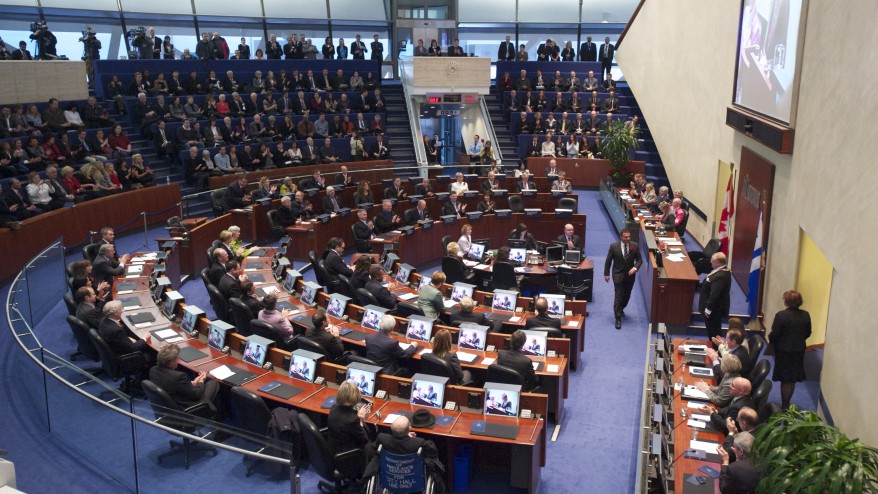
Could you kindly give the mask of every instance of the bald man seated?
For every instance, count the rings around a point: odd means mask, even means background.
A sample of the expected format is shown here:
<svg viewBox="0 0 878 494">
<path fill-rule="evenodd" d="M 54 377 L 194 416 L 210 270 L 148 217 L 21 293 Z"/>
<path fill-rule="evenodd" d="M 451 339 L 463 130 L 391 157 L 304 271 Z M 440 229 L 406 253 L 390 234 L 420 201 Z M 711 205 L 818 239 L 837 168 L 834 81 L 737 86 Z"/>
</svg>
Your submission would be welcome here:
<svg viewBox="0 0 878 494">
<path fill-rule="evenodd" d="M 438 458 L 438 450 L 433 441 L 419 437 L 412 431 L 409 419 L 405 416 L 400 416 L 391 423 L 391 434 L 380 433 L 371 447 L 367 448 L 367 452 L 370 456 L 371 460 L 365 471 L 363 478 L 367 478 L 378 473 L 380 466 L 380 460 L 377 453 L 379 446 L 383 450 L 395 454 L 404 455 L 417 453 L 420 448 L 429 475 L 433 478 L 435 493 L 445 493 L 445 488 L 441 473 L 444 469 L 441 462 Z"/>
<path fill-rule="evenodd" d="M 567 250 L 582 250 L 582 244 L 580 236 L 575 234 L 574 228 L 572 224 L 566 224 L 564 227 L 564 232 L 556 238 L 556 242 L 563 243 Z"/>
</svg>

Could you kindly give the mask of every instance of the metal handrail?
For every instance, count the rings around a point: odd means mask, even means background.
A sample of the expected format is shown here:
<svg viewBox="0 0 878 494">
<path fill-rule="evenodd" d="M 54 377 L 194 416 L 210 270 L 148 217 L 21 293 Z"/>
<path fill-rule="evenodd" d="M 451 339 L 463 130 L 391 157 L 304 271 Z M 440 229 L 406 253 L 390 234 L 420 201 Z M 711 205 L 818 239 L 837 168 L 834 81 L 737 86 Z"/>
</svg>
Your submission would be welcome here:
<svg viewBox="0 0 878 494">
<path fill-rule="evenodd" d="M 503 159 L 501 146 L 500 148 L 494 129 L 493 123 L 490 117 L 490 112 L 484 97 L 479 98 L 480 106 L 482 117 L 485 123 L 485 129 L 486 137 L 493 143 L 492 148 L 494 151 L 495 159 L 502 163 Z"/>
<path fill-rule="evenodd" d="M 404 69 L 406 64 L 413 64 L 412 57 L 408 56 L 400 56 L 398 63 L 398 70 L 406 104 L 406 108 L 410 125 L 410 129 L 414 145 L 415 157 L 416 162 L 422 167 L 428 166 L 429 162 L 427 158 L 426 150 L 423 145 L 422 134 L 420 123 L 420 117 L 415 106 L 414 101 L 409 89 L 410 85 L 407 72 Z"/>
</svg>

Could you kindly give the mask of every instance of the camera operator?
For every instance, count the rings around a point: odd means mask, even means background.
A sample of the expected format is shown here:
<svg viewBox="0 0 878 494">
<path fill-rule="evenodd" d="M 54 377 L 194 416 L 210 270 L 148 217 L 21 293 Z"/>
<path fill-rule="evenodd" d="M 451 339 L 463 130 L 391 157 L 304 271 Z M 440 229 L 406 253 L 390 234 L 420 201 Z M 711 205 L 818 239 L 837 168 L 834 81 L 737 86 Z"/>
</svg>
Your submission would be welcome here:
<svg viewBox="0 0 878 494">
<path fill-rule="evenodd" d="M 0 60 L 8 60 L 12 59 L 12 55 L 8 50 L 7 52 L 5 41 L 4 43 L 1 37 L 0 39 Z"/>
<path fill-rule="evenodd" d="M 37 59 L 52 60 L 58 58 L 56 49 L 57 39 L 53 33 L 49 31 L 46 22 L 42 20 L 41 21 L 32 23 L 30 27 L 32 32 L 30 39 L 37 41 Z"/>
<path fill-rule="evenodd" d="M 137 58 L 142 59 L 152 59 L 154 46 L 146 32 L 146 28 L 142 27 L 138 27 L 128 31 L 127 34 L 130 40 L 132 54 L 136 53 Z"/>
<path fill-rule="evenodd" d="M 86 68 L 89 85 L 94 88 L 94 61 L 99 60 L 100 56 L 101 42 L 96 37 L 96 32 L 90 26 L 84 31 L 82 31 L 83 36 L 78 40 L 84 44 L 84 50 L 83 59 L 86 63 Z"/>
</svg>

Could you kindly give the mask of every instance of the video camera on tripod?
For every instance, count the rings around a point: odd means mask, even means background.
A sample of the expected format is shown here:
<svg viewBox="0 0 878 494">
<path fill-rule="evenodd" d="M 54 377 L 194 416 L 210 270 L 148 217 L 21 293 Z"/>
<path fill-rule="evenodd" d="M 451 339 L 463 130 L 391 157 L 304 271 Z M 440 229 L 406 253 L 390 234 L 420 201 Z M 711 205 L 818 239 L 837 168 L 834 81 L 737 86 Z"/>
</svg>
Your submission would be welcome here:
<svg viewBox="0 0 878 494">
<path fill-rule="evenodd" d="M 54 34 L 49 31 L 46 21 L 41 19 L 30 24 L 30 29 L 32 33 L 29 38 L 35 41 L 37 46 L 36 58 L 47 60 L 57 60 L 55 59 L 68 60 L 65 56 L 58 57 L 56 49 L 57 39 Z"/>
</svg>

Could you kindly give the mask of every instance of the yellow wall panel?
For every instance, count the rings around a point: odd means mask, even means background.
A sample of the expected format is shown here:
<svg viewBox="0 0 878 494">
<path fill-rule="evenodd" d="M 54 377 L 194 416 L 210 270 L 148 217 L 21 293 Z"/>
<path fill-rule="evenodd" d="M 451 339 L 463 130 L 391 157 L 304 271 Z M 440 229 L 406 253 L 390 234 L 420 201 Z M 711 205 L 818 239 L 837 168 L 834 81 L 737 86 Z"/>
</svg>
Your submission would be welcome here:
<svg viewBox="0 0 878 494">
<path fill-rule="evenodd" d="M 796 288 L 802 295 L 804 303 L 802 308 L 810 313 L 812 324 L 812 333 L 807 342 L 808 346 L 824 345 L 825 340 L 826 328 L 829 310 L 830 296 L 834 271 L 833 267 L 818 246 L 804 230 L 800 230 L 800 244 Z"/>
</svg>

